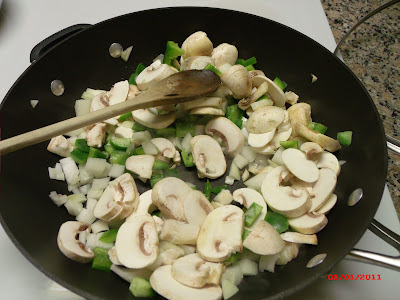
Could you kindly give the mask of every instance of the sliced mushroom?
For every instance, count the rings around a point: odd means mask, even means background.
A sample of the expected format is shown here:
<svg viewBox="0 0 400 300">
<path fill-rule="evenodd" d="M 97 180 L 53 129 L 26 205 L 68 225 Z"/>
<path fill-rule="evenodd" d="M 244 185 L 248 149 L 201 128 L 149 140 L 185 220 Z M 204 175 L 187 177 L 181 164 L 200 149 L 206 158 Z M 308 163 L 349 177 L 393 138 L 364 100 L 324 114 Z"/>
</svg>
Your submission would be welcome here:
<svg viewBox="0 0 400 300">
<path fill-rule="evenodd" d="M 228 156 L 232 158 L 234 157 L 243 150 L 244 142 L 244 138 L 243 134 L 236 124 L 235 124 L 230 120 L 224 117 L 218 117 L 213 119 L 208 122 L 205 128 L 205 132 L 208 134 L 215 134 L 223 140 L 225 148 L 225 151 Z"/>
<path fill-rule="evenodd" d="M 90 111 L 96 111 L 100 109 L 102 109 L 109 106 L 109 98 L 107 94 L 105 93 L 99 93 L 99 94 L 93 97 L 91 104 Z"/>
<path fill-rule="evenodd" d="M 130 84 L 129 87 L 129 91 L 127 96 L 127 100 L 133 99 L 135 97 L 140 94 L 140 90 L 139 89 L 136 85 Z"/>
<path fill-rule="evenodd" d="M 121 266 L 122 265 L 121 263 L 118 259 L 117 254 L 115 248 L 115 246 L 111 248 L 108 252 L 109 257 L 110 261 L 114 264 L 113 265 Z"/>
<path fill-rule="evenodd" d="M 305 103 L 298 103 L 294 105 L 293 105 L 286 110 L 289 114 L 290 122 L 292 123 L 293 127 L 295 127 L 292 133 L 292 137 L 295 137 L 299 135 L 297 128 L 293 125 L 297 125 L 301 124 L 307 126 L 311 121 L 311 107 L 309 104 Z"/>
<path fill-rule="evenodd" d="M 183 256 L 184 256 L 184 252 L 182 248 L 169 242 L 165 241 L 160 241 L 159 246 L 159 254 L 156 260 L 152 264 L 147 267 L 147 269 L 154 271 L 155 270 L 161 266 L 167 265 L 171 265 L 179 258 Z"/>
<path fill-rule="evenodd" d="M 236 62 L 238 57 L 238 52 L 237 48 L 233 45 L 227 43 L 223 43 L 214 48 L 212 54 L 212 58 L 215 62 L 215 66 L 218 67 L 227 63 L 233 66 Z"/>
<path fill-rule="evenodd" d="M 309 234 L 311 235 L 294 232 L 285 232 L 280 235 L 283 240 L 287 242 L 297 243 L 302 244 L 307 244 L 316 245 L 318 244 L 318 240 L 316 235 L 314 234 Z"/>
<path fill-rule="evenodd" d="M 333 208 L 337 201 L 337 195 L 333 194 L 328 197 L 328 198 L 325 202 L 316 212 L 321 214 L 325 214 L 329 213 L 329 211 Z"/>
<path fill-rule="evenodd" d="M 202 300 L 206 299 L 211 300 L 218 300 L 222 299 L 222 288 L 218 285 L 207 285 L 202 288 L 193 288 L 180 283 L 172 277 L 172 266 L 167 265 L 157 268 L 153 273 L 150 278 L 150 283 L 153 289 L 159 294 L 164 297 L 168 299 L 179 300 L 185 300 L 189 299 L 194 300 Z"/>
<path fill-rule="evenodd" d="M 185 51 L 184 55 L 182 57 L 183 59 L 194 56 L 210 56 L 213 50 L 213 45 L 209 38 L 208 38 L 206 33 L 201 31 L 199 31 L 192 34 L 188 37 L 186 39 L 183 43 L 181 48 Z"/>
<path fill-rule="evenodd" d="M 331 152 L 334 152 L 340 149 L 341 149 L 340 143 L 336 140 L 332 138 L 317 132 L 304 125 L 298 124 L 294 125 L 297 129 L 298 134 L 309 140 L 314 142 L 318 144 L 325 149 Z"/>
<path fill-rule="evenodd" d="M 329 168 L 335 171 L 336 175 L 338 176 L 340 172 L 341 168 L 340 164 L 336 156 L 329 152 L 321 152 L 314 156 L 313 159 L 315 159 L 318 168 Z"/>
<path fill-rule="evenodd" d="M 285 246 L 285 242 L 284 242 L 275 228 L 267 222 L 261 219 L 256 225 L 251 232 L 246 238 L 243 242 L 243 246 L 257 254 L 264 255 L 271 255 L 279 253 Z"/>
<path fill-rule="evenodd" d="M 70 152 L 74 149 L 73 145 L 63 136 L 61 135 L 52 138 L 47 148 L 48 151 L 54 153 L 63 157 L 70 157 Z"/>
<path fill-rule="evenodd" d="M 185 216 L 189 224 L 193 224 L 198 226 L 202 225 L 206 217 L 214 208 L 207 199 L 201 191 L 194 190 L 189 193 L 184 202 L 184 210 Z"/>
<path fill-rule="evenodd" d="M 266 133 L 271 131 L 277 128 L 284 121 L 285 117 L 285 111 L 281 108 L 274 106 L 265 106 L 258 109 L 252 113 L 250 117 L 246 123 L 246 127 L 249 133 L 260 134 Z"/>
<path fill-rule="evenodd" d="M 119 126 L 115 129 L 114 134 L 114 136 L 117 137 L 119 137 L 131 139 L 133 134 L 133 130 L 130 128 L 128 128 L 123 126 Z"/>
<path fill-rule="evenodd" d="M 276 260 L 276 264 L 279 265 L 285 265 L 298 256 L 298 255 L 300 244 L 287 242 L 284 248 L 278 255 L 278 259 Z"/>
<path fill-rule="evenodd" d="M 166 64 L 162 64 L 160 60 L 156 60 L 156 61 L 146 68 L 138 75 L 136 79 L 136 83 L 139 89 L 143 91 L 148 89 L 157 83 L 173 74 L 177 73 L 178 70 Z"/>
<path fill-rule="evenodd" d="M 257 147 L 257 148 L 266 146 L 273 138 L 275 134 L 276 130 L 276 129 L 271 130 L 271 131 L 264 133 L 261 134 L 249 133 L 248 140 L 248 144 L 253 147 Z"/>
<path fill-rule="evenodd" d="M 139 123 L 147 127 L 155 129 L 160 129 L 165 128 L 172 124 L 175 121 L 176 117 L 176 112 L 171 112 L 167 114 L 161 115 L 156 115 L 152 113 L 147 109 L 139 109 L 131 112 L 134 120 Z"/>
<path fill-rule="evenodd" d="M 141 215 L 121 225 L 118 231 L 115 244 L 116 252 L 119 260 L 125 267 L 137 269 L 146 267 L 153 263 L 156 259 L 158 254 L 158 246 L 159 242 L 154 221 L 152 217 L 148 214 L 146 215 Z"/>
<path fill-rule="evenodd" d="M 233 199 L 237 202 L 243 205 L 248 209 L 254 202 L 259 205 L 262 206 L 262 210 L 260 214 L 254 222 L 248 229 L 251 230 L 255 227 L 257 223 L 264 219 L 267 213 L 267 206 L 265 201 L 262 195 L 256 191 L 252 189 L 248 188 L 240 188 L 242 189 L 238 189 L 233 192 Z"/>
<path fill-rule="evenodd" d="M 160 237 L 161 240 L 165 240 L 177 245 L 182 244 L 195 245 L 196 241 L 199 231 L 200 227 L 195 224 L 190 224 L 180 221 L 172 219 L 168 219 L 164 221 L 164 223 Z"/>
<path fill-rule="evenodd" d="M 59 248 L 63 254 L 72 260 L 82 263 L 86 263 L 91 261 L 94 256 L 92 250 L 86 248 L 85 245 L 78 240 L 79 233 L 85 231 L 90 232 L 90 225 L 83 223 L 75 221 L 67 221 L 61 225 L 58 235 L 57 239 L 57 243 Z"/>
<path fill-rule="evenodd" d="M 320 175 L 318 181 L 314 184 L 313 190 L 315 195 L 312 199 L 312 203 L 311 207 L 309 211 L 312 212 L 318 210 L 327 200 L 334 190 L 336 186 L 337 180 L 336 173 L 331 169 L 327 168 L 323 168 L 319 170 Z"/>
<path fill-rule="evenodd" d="M 222 109 L 210 107 L 197 107 L 199 108 L 194 108 L 190 110 L 190 114 L 201 115 L 207 115 L 224 116 L 225 114 L 225 113 Z"/>
<path fill-rule="evenodd" d="M 102 123 L 98 123 L 94 126 L 87 132 L 86 137 L 87 142 L 88 146 L 95 147 L 101 147 L 103 144 L 105 140 L 106 132 L 106 124 Z"/>
<path fill-rule="evenodd" d="M 138 204 L 135 210 L 127 217 L 126 221 L 128 221 L 133 218 L 134 218 L 138 215 L 143 215 L 151 213 L 157 209 L 157 208 L 152 201 L 152 190 L 148 190 L 140 195 L 139 198 Z"/>
<path fill-rule="evenodd" d="M 314 154 L 320 153 L 324 151 L 322 147 L 316 143 L 312 142 L 305 142 L 300 146 L 300 150 L 306 153 L 306 154 L 309 158 L 313 158 L 314 156 Z"/>
<path fill-rule="evenodd" d="M 297 103 L 299 99 L 299 96 L 293 92 L 292 91 L 288 91 L 284 93 L 286 101 L 286 102 L 290 104 L 291 105 L 293 105 Z"/>
<path fill-rule="evenodd" d="M 179 282 L 187 286 L 198 288 L 202 288 L 207 284 L 214 284 L 218 285 L 222 274 L 223 269 L 223 265 L 220 263 L 213 263 L 205 261 L 197 252 L 193 254 L 187 255 L 178 259 L 172 264 L 172 268 L 171 273 L 172 277 Z"/>
<path fill-rule="evenodd" d="M 297 149 L 293 148 L 289 148 L 282 152 L 282 160 L 289 171 L 295 176 L 301 180 L 307 182 L 314 182 L 318 180 L 319 176 L 319 172 L 317 167 L 314 161 L 308 159 L 305 153 Z"/>
<path fill-rule="evenodd" d="M 126 169 L 138 175 L 143 178 L 150 179 L 150 178 L 152 174 L 152 169 L 155 161 L 155 157 L 152 155 L 133 155 L 128 158 L 125 163 Z"/>
<path fill-rule="evenodd" d="M 259 70 L 251 70 L 253 71 L 249 71 L 249 74 L 251 78 L 252 78 L 259 75 L 264 76 L 265 76 L 265 73 L 263 71 Z"/>
<path fill-rule="evenodd" d="M 152 216 L 154 221 L 156 225 L 157 234 L 159 235 L 161 234 L 164 223 L 165 223 L 164 220 L 156 215 L 154 215 Z"/>
<path fill-rule="evenodd" d="M 270 79 L 266 77 L 261 75 L 258 75 L 251 78 L 252 86 L 254 87 L 258 87 L 265 82 L 267 82 L 268 86 L 268 93 L 271 97 L 274 102 L 274 105 L 278 107 L 284 107 L 286 99 L 284 94 L 281 88 L 277 85 Z"/>
<path fill-rule="evenodd" d="M 158 150 L 162 155 L 163 156 L 167 158 L 174 158 L 176 153 L 176 151 L 175 147 L 172 142 L 165 138 L 155 138 L 150 141 L 157 147 Z"/>
<path fill-rule="evenodd" d="M 112 105 L 123 102 L 124 101 L 127 99 L 128 93 L 130 89 L 128 80 L 126 80 L 114 84 L 113 90 L 112 94 L 109 99 L 109 105 Z"/>
<path fill-rule="evenodd" d="M 224 174 L 226 170 L 226 161 L 220 145 L 214 139 L 209 136 L 205 135 L 199 135 L 192 139 L 190 143 L 191 145 L 193 160 L 195 164 L 200 178 L 206 177 L 212 179 L 218 178 Z"/>
<path fill-rule="evenodd" d="M 252 93 L 247 97 L 239 101 L 238 105 L 240 109 L 245 110 L 247 109 L 262 96 L 268 91 L 268 83 L 266 82 L 264 82 Z"/>
<path fill-rule="evenodd" d="M 222 98 L 220 97 L 202 97 L 189 102 L 181 103 L 182 107 L 186 110 L 190 110 L 195 108 L 206 107 L 211 107 L 219 109 L 223 108 L 222 107 Z"/>
<path fill-rule="evenodd" d="M 214 60 L 209 56 L 192 56 L 188 58 L 183 60 L 181 67 L 181 70 L 189 70 L 193 69 L 200 70 L 204 69 L 208 64 L 215 65 Z"/>
<path fill-rule="evenodd" d="M 232 92 L 235 99 L 241 99 L 246 97 L 250 95 L 252 88 L 252 86 L 249 73 L 244 66 L 240 65 L 233 65 L 222 75 L 221 80 Z"/>
<path fill-rule="evenodd" d="M 261 190 L 263 196 L 266 202 L 272 210 L 288 217 L 298 217 L 308 212 L 311 206 L 311 202 L 307 190 L 295 190 L 288 186 L 282 186 L 282 183 L 285 177 L 289 175 L 289 171 L 282 165 L 271 170 L 265 177 L 262 183 Z"/>
<path fill-rule="evenodd" d="M 177 178 L 173 177 L 169 177 L 161 180 L 154 185 L 152 192 L 152 200 L 154 204 L 158 207 L 162 214 L 165 218 L 178 220 L 182 221 L 186 221 L 184 210 L 184 202 L 186 198 L 193 190 L 183 181 Z"/>
<path fill-rule="evenodd" d="M 296 218 L 289 218 L 288 221 L 290 227 L 297 231 L 297 232 L 307 234 L 312 234 L 316 233 L 320 231 L 327 225 L 328 221 L 324 214 L 317 213 L 313 212 L 311 212 Z"/>
<path fill-rule="evenodd" d="M 274 154 L 277 149 L 281 146 L 280 143 L 282 141 L 286 141 L 288 140 L 290 136 L 292 131 L 292 127 L 288 127 L 287 125 L 279 125 L 277 129 L 273 138 L 270 143 L 263 147 L 258 148 L 254 147 L 254 150 L 258 153 L 265 155 L 267 155 Z M 284 129 L 286 130 L 281 130 Z"/>
<path fill-rule="evenodd" d="M 242 250 L 242 237 L 244 218 L 244 213 L 239 207 L 232 205 L 227 205 L 215 209 L 210 213 L 209 213 L 201 227 L 197 240 L 197 252 L 206 260 L 213 262 L 221 262 L 227 259 L 232 253 L 241 252 Z"/>
</svg>

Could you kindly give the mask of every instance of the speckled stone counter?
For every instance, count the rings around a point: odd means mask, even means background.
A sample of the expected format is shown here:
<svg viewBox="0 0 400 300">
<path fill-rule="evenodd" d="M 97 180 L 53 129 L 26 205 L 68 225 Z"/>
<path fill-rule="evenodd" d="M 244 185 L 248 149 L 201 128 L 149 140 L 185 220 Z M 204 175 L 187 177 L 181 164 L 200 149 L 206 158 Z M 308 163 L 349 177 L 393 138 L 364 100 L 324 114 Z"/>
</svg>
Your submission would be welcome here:
<svg viewBox="0 0 400 300">
<path fill-rule="evenodd" d="M 341 47 L 341 53 L 345 62 L 363 83 L 374 101 L 380 114 L 386 133 L 400 140 L 400 40 L 400 2 L 382 11 L 357 28 L 347 39 Z M 387 0 L 320 0 L 323 6 L 333 33 L 337 43 L 360 19 L 376 8 L 390 1 Z M 398 215 L 400 219 L 400 157 L 389 152 L 387 183 Z"/>
</svg>

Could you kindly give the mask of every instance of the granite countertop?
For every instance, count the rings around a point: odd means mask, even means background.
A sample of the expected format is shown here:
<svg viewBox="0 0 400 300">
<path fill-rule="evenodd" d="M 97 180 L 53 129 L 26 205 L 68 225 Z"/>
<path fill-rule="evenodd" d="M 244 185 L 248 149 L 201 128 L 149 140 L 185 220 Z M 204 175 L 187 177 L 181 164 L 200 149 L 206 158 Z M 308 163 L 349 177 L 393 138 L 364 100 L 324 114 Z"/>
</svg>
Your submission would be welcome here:
<svg viewBox="0 0 400 300">
<path fill-rule="evenodd" d="M 374 101 L 382 120 L 386 134 L 390 135 L 400 140 L 400 65 L 400 2 L 382 11 L 358 27 L 347 39 L 341 47 L 341 53 L 345 62 L 363 83 Z M 344 1 L 330 0 L 321 0 L 324 9 L 334 36 L 337 43 L 359 20 L 370 12 L 389 1 L 385 0 L 348 0 Z M 387 184 L 396 209 L 397 214 L 400 220 L 400 158 L 389 151 Z"/>
</svg>

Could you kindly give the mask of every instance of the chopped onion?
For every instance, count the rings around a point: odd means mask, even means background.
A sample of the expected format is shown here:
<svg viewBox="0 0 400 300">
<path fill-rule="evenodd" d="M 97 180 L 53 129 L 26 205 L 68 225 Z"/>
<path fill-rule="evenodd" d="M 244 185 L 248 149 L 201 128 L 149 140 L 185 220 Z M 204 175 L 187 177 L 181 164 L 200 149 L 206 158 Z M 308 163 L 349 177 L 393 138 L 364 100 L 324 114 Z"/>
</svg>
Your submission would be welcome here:
<svg viewBox="0 0 400 300">
<path fill-rule="evenodd" d="M 249 165 L 249 169 L 248 167 L 249 172 L 255 175 L 257 175 L 258 174 L 260 170 L 256 167 L 259 166 L 253 162 L 254 163 L 250 163 Z"/>
<path fill-rule="evenodd" d="M 91 229 L 93 233 L 103 232 L 104 231 L 108 231 L 109 229 L 108 223 L 104 221 L 100 220 L 98 220 L 91 225 Z"/>
<path fill-rule="evenodd" d="M 134 122 L 132 121 L 125 121 L 123 122 L 122 122 L 121 126 L 125 127 L 126 128 L 132 129 L 134 124 Z"/>
<path fill-rule="evenodd" d="M 75 189 L 79 187 L 79 185 L 77 184 L 73 185 L 68 185 L 68 191 L 71 192 Z"/>
<path fill-rule="evenodd" d="M 67 196 L 68 200 L 69 201 L 73 201 L 82 203 L 86 201 L 87 200 L 85 195 L 81 193 L 76 193 L 78 194 L 74 194 Z"/>
<path fill-rule="evenodd" d="M 136 145 L 140 145 L 141 144 L 145 141 L 150 141 L 152 139 L 151 134 L 147 131 L 142 131 L 138 132 L 133 132 L 132 136 L 132 140 Z"/>
<path fill-rule="evenodd" d="M 243 149 L 240 154 L 245 158 L 246 158 L 248 162 L 253 162 L 255 159 L 257 155 L 257 152 L 251 147 L 246 145 L 246 146 L 243 147 Z"/>
<path fill-rule="evenodd" d="M 119 276 L 126 281 L 130 283 L 131 283 L 133 278 L 136 277 L 143 277 L 141 278 L 149 279 L 152 273 L 152 271 L 144 268 L 142 269 L 132 269 L 126 268 L 122 266 L 118 266 L 114 264 L 110 267 L 110 270 L 117 274 Z"/>
<path fill-rule="evenodd" d="M 75 101 L 75 110 L 76 116 L 79 116 L 87 114 L 90 112 L 91 104 L 91 100 L 87 99 L 81 99 Z"/>
<path fill-rule="evenodd" d="M 318 79 L 316 75 L 315 77 L 315 75 L 311 73 L 312 80 L 310 81 L 313 83 L 317 81 Z"/>
<path fill-rule="evenodd" d="M 164 58 L 164 54 L 159 54 L 154 60 L 153 58 L 153 63 L 157 61 L 158 59 L 161 63 L 162 65 Z"/>
<path fill-rule="evenodd" d="M 131 46 L 129 47 L 122 52 L 121 57 L 125 62 L 127 62 L 131 53 L 131 52 L 133 48 L 133 46 Z"/>
<path fill-rule="evenodd" d="M 249 133 L 245 127 L 244 126 L 241 130 L 245 139 L 247 140 L 249 135 Z"/>
<path fill-rule="evenodd" d="M 88 210 L 89 209 L 83 208 L 80 213 L 76 216 L 76 220 L 80 222 L 88 224 L 92 224 L 96 219 L 96 218 L 93 214 L 93 212 Z"/>
<path fill-rule="evenodd" d="M 66 208 L 69 214 L 73 216 L 77 216 L 81 212 L 83 208 L 83 204 L 81 202 L 68 200 L 64 205 Z"/>
<path fill-rule="evenodd" d="M 266 270 L 270 272 L 274 273 L 275 266 L 276 262 L 280 255 L 279 252 L 278 254 L 270 255 L 264 255 L 260 257 L 259 266 L 259 270 L 260 272 L 264 272 Z"/>
<path fill-rule="evenodd" d="M 81 194 L 81 192 L 79 188 L 77 187 L 75 187 L 71 190 L 73 194 Z"/>
<path fill-rule="evenodd" d="M 78 137 L 74 136 L 67 139 L 67 141 L 72 145 L 74 145 Z"/>
<path fill-rule="evenodd" d="M 32 108 L 35 108 L 37 105 L 39 101 L 40 100 L 30 100 L 30 105 L 31 103 Z"/>
<path fill-rule="evenodd" d="M 282 158 L 282 154 L 285 149 L 286 148 L 280 147 L 276 152 L 272 158 L 271 161 L 277 165 L 283 166 L 284 164 Z"/>
<path fill-rule="evenodd" d="M 249 174 L 250 175 L 248 170 L 246 168 L 242 175 L 242 181 L 245 181 L 249 178 Z"/>
<path fill-rule="evenodd" d="M 82 128 L 78 128 L 80 129 L 77 129 L 73 131 L 66 133 L 64 134 L 71 137 L 74 136 L 78 136 L 82 133 L 86 131 Z"/>
<path fill-rule="evenodd" d="M 103 233 L 102 232 L 94 234 L 96 235 L 96 243 L 95 241 L 96 247 L 98 247 L 109 250 L 113 247 L 114 247 L 114 243 L 105 243 L 99 240 L 99 239 L 102 235 Z"/>
<path fill-rule="evenodd" d="M 270 166 L 274 168 L 280 166 L 271 160 L 268 160 L 269 167 Z"/>
<path fill-rule="evenodd" d="M 230 167 L 229 176 L 230 177 L 236 180 L 240 180 L 240 170 L 237 165 L 233 162 L 232 162 Z"/>
<path fill-rule="evenodd" d="M 60 162 L 63 172 L 64 172 L 67 183 L 71 185 L 77 184 L 79 181 L 79 170 L 75 162 L 71 157 L 67 157 L 60 160 Z"/>
<path fill-rule="evenodd" d="M 81 165 L 79 166 L 80 174 L 80 183 L 81 185 L 85 185 L 89 183 L 93 180 L 94 176 L 88 173 L 85 168 L 85 165 Z"/>
<path fill-rule="evenodd" d="M 54 167 L 56 174 L 56 179 L 62 181 L 66 180 L 65 179 L 64 172 L 63 174 L 62 168 L 60 163 L 56 163 L 55 168 Z"/>
<path fill-rule="evenodd" d="M 237 154 L 234 159 L 233 162 L 239 169 L 243 169 L 244 167 L 248 165 L 249 161 L 241 155 L 239 154 Z"/>
<path fill-rule="evenodd" d="M 108 186 L 110 181 L 110 177 L 106 177 L 106 178 L 99 179 L 95 179 L 93 180 L 91 188 L 94 189 L 103 189 L 103 190 Z"/>
<path fill-rule="evenodd" d="M 339 162 L 340 166 L 343 166 L 347 161 L 344 160 L 340 160 Z"/>
<path fill-rule="evenodd" d="M 59 207 L 67 202 L 68 199 L 67 196 L 59 194 L 56 193 L 58 192 L 52 191 L 49 195 L 50 199 Z"/>
<path fill-rule="evenodd" d="M 49 178 L 52 179 L 57 179 L 56 172 L 55 168 L 48 167 Z"/>
<path fill-rule="evenodd" d="M 92 234 L 88 234 L 87 236 L 86 245 L 85 243 L 86 248 L 91 249 L 93 250 L 96 246 L 97 238 L 95 233 L 90 233 Z"/>
<path fill-rule="evenodd" d="M 125 166 L 123 165 L 116 164 L 112 164 L 112 166 L 108 174 L 108 176 L 113 177 L 111 178 L 116 178 L 122 175 L 125 171 Z"/>
<path fill-rule="evenodd" d="M 228 189 L 223 189 L 214 197 L 213 201 L 220 203 L 224 205 L 228 205 L 229 204 L 233 201 L 233 197 L 231 193 Z"/>
<path fill-rule="evenodd" d="M 238 286 L 241 282 L 243 278 L 243 274 L 241 270 L 239 265 L 235 264 L 226 268 L 225 270 L 222 274 L 221 281 L 227 280 L 234 284 L 236 286 Z"/>
<path fill-rule="evenodd" d="M 256 276 L 258 273 L 258 264 L 255 262 L 249 259 L 241 259 L 237 264 L 239 267 L 241 271 L 244 276 Z"/>
<path fill-rule="evenodd" d="M 269 155 L 257 154 L 256 158 L 255 158 L 254 162 L 259 165 L 266 166 L 268 163 L 268 159 L 269 161 L 270 157 Z"/>
<path fill-rule="evenodd" d="M 182 149 L 184 149 L 187 153 L 191 153 L 191 149 L 190 142 L 192 138 L 192 135 L 188 132 L 182 140 L 181 145 L 182 145 Z"/>
<path fill-rule="evenodd" d="M 157 155 L 159 151 L 158 150 L 156 146 L 150 141 L 146 141 L 142 143 L 142 146 L 145 154 L 152 155 Z"/>
<path fill-rule="evenodd" d="M 98 200 L 101 196 L 102 195 L 104 190 L 102 189 L 94 189 L 92 188 L 88 190 L 87 196 L 88 198 L 92 198 Z"/>
<path fill-rule="evenodd" d="M 97 200 L 92 198 L 88 198 L 86 204 L 86 209 L 93 212 L 97 204 Z"/>
<path fill-rule="evenodd" d="M 85 194 L 83 195 L 87 195 L 88 191 L 89 190 L 91 186 L 90 184 L 85 184 L 87 185 L 84 185 L 80 187 L 79 188 L 80 193 Z"/>
<path fill-rule="evenodd" d="M 232 185 L 234 184 L 234 178 L 230 177 L 231 176 L 226 176 L 225 179 L 225 184 Z"/>
<path fill-rule="evenodd" d="M 292 243 L 287 243 L 283 249 L 279 254 L 279 257 L 276 262 L 277 265 L 285 265 L 291 261 L 293 259 L 297 257 L 299 250 L 300 244 Z"/>
<path fill-rule="evenodd" d="M 111 164 L 107 163 L 108 162 L 104 159 L 98 158 L 93 158 L 89 157 L 87 161 L 85 167 L 87 173 L 92 175 L 96 178 L 102 178 L 106 176 L 111 168 Z"/>
<path fill-rule="evenodd" d="M 81 96 L 82 99 L 92 100 L 95 96 L 101 93 L 106 93 L 106 91 L 104 90 L 97 90 L 89 88 L 87 88 L 83 94 Z"/>
<path fill-rule="evenodd" d="M 152 107 L 147 109 L 149 110 L 148 111 L 155 115 L 159 115 L 159 112 L 156 108 Z"/>
<path fill-rule="evenodd" d="M 261 191 L 261 186 L 264 179 L 267 174 L 267 172 L 263 172 L 265 173 L 260 173 L 248 180 L 244 182 L 244 186 L 245 184 L 248 188 L 252 188 L 258 191 Z"/>
</svg>

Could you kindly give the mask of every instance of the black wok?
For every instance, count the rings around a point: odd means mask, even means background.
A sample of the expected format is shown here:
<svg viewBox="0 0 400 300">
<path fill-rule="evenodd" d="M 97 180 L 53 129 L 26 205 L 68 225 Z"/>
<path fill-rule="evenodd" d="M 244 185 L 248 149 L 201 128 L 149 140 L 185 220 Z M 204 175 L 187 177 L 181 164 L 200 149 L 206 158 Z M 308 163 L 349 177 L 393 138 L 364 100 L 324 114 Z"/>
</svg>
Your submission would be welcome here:
<svg viewBox="0 0 400 300">
<path fill-rule="evenodd" d="M 275 22 L 251 15 L 228 10 L 192 7 L 158 9 L 129 14 L 100 23 L 71 36 L 46 53 L 31 65 L 17 81 L 7 95 L 1 109 L 1 133 L 3 139 L 74 116 L 74 102 L 87 87 L 108 89 L 117 81 L 128 78 L 138 63 L 149 64 L 153 58 L 164 51 L 167 39 L 181 43 L 190 34 L 199 30 L 205 31 L 215 46 L 223 42 L 236 45 L 241 58 L 257 57 L 257 67 L 265 72 L 268 77 L 278 76 L 287 82 L 290 89 L 300 95 L 300 99 L 311 104 L 313 119 L 329 127 L 327 134 L 333 137 L 340 131 L 353 130 L 353 144 L 337 152 L 339 159 L 348 161 L 343 167 L 335 192 L 338 196 L 338 203 L 328 216 L 329 224 L 318 236 L 319 246 L 303 246 L 297 259 L 285 266 L 279 267 L 276 273 L 261 273 L 257 276 L 247 278 L 240 284 L 240 292 L 231 299 L 275 299 L 282 298 L 304 287 L 325 274 L 349 252 L 366 230 L 376 211 L 382 196 L 386 176 L 387 154 L 383 128 L 375 106 L 365 89 L 353 73 L 325 48 L 302 34 Z M 72 219 L 63 208 L 57 208 L 48 197 L 50 191 L 55 190 L 60 193 L 67 193 L 66 184 L 48 179 L 47 167 L 55 164 L 59 158 L 45 150 L 48 143 L 42 143 L 2 157 L 1 163 L 1 197 L 0 206 L 1 222 L 9 236 L 24 255 L 45 274 L 59 283 L 86 298 L 95 299 L 132 299 L 127 283 L 114 274 L 92 270 L 89 265 L 82 265 L 69 260 L 57 249 L 56 238 L 59 227 L 64 221 Z M 108 48 L 114 41 L 126 46 L 134 44 L 134 50 L 128 63 L 109 57 Z M 364 190 L 364 198 L 355 207 L 348 207 L 346 203 L 348 195 L 355 189 L 360 187 Z M 67 88 L 61 97 L 52 96 L 49 85 L 53 79 L 61 79 Z M 309 259 L 320 253 L 328 253 L 327 258 L 322 264 L 312 269 L 305 268 Z M 203 184 L 192 171 L 180 176 L 196 183 L 200 189 Z M 40 99 L 40 104 L 34 110 L 28 105 L 30 99 Z M 311 84 L 311 72 L 319 77 L 317 83 Z M 139 185 L 140 193 L 149 188 L 144 185 Z M 211 184 L 216 186 L 222 179 Z"/>
</svg>

